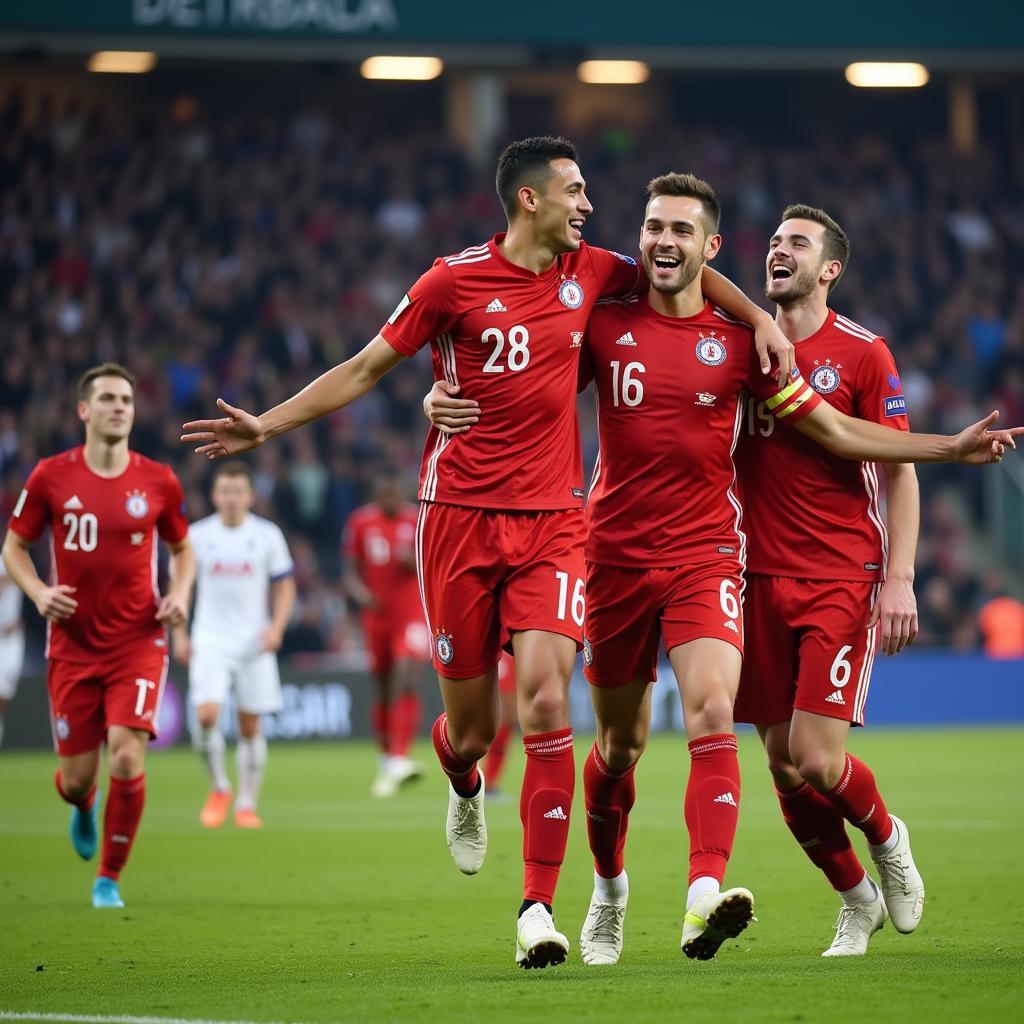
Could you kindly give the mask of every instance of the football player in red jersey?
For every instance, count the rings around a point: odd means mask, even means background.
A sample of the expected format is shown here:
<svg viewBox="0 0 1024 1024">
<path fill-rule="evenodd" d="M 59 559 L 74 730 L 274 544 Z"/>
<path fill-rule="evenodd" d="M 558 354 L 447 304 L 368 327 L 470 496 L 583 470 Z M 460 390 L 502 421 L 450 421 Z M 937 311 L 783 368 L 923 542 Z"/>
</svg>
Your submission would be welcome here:
<svg viewBox="0 0 1024 1024">
<path fill-rule="evenodd" d="M 410 744 L 417 734 L 421 714 L 419 680 L 423 663 L 430 659 L 430 643 L 424 619 L 416 573 L 415 542 L 417 508 L 404 500 L 403 483 L 397 474 L 380 474 L 374 482 L 374 501 L 354 511 L 346 523 L 343 538 L 344 565 L 343 580 L 346 591 L 361 609 L 363 629 L 378 694 L 371 711 L 373 728 L 381 751 L 379 770 L 370 790 L 373 796 L 383 798 L 393 796 L 401 786 L 422 776 L 423 766 L 407 757 Z"/>
<path fill-rule="evenodd" d="M 79 386 L 78 416 L 85 426 L 85 445 L 40 461 L 33 470 L 12 513 L 2 555 L 10 576 L 47 620 L 48 687 L 58 767 L 55 780 L 59 795 L 72 806 L 71 837 L 75 849 L 84 860 L 93 857 L 97 843 L 96 810 L 101 747 L 107 743 L 109 776 L 100 864 L 91 899 L 95 907 L 123 907 L 117 881 L 129 855 L 143 810 L 145 790 L 144 757 L 149 736 L 156 736 L 156 722 L 167 669 L 167 630 L 185 622 L 195 570 L 180 484 L 170 468 L 130 451 L 128 441 L 134 418 L 134 377 L 115 363 L 105 363 L 84 373 Z M 37 574 L 28 550 L 49 526 L 51 533 L 52 583 L 46 584 Z M 156 589 L 157 535 L 170 547 L 171 584 L 163 598 Z"/>
<path fill-rule="evenodd" d="M 580 941 L 586 963 L 614 963 L 620 955 L 628 884 L 623 866 L 626 825 L 634 797 L 633 769 L 646 743 L 650 719 L 650 696 L 659 639 L 663 640 L 679 683 L 692 756 L 684 811 L 691 841 L 690 880 L 682 943 L 687 956 L 706 959 L 750 921 L 753 899 L 746 889 L 719 892 L 735 831 L 740 789 L 732 711 L 742 664 L 743 624 L 739 609 L 746 541 L 736 498 L 733 453 L 745 416 L 744 390 L 754 392 L 774 418 L 783 419 L 833 452 L 848 458 L 953 459 L 968 462 L 994 461 L 1019 430 L 988 432 L 990 418 L 953 439 L 902 434 L 837 413 L 798 375 L 778 386 L 761 376 L 749 331 L 706 304 L 696 279 L 702 263 L 718 252 L 718 203 L 710 186 L 688 175 L 666 175 L 651 182 L 640 252 L 651 283 L 649 296 L 599 304 L 590 319 L 583 358 L 597 382 L 601 447 L 589 504 L 586 672 L 598 721 L 598 738 L 584 769 L 589 836 L 595 857 L 595 893 Z M 435 387 L 433 420 L 457 431 L 487 419 L 473 403 L 441 399 Z M 762 485 L 779 500 L 796 500 L 779 466 Z M 462 410 L 465 419 L 437 415 L 440 407 Z"/>
<path fill-rule="evenodd" d="M 524 884 L 516 937 L 516 961 L 526 968 L 563 962 L 569 942 L 554 926 L 551 905 L 568 834 L 574 775 L 567 688 L 576 653 L 582 642 L 584 590 L 582 467 L 574 407 L 580 345 L 591 309 L 600 297 L 628 293 L 643 280 L 634 259 L 583 243 L 581 230 L 592 209 L 571 143 L 543 136 L 512 143 L 499 158 L 496 187 L 508 218 L 508 230 L 483 243 L 437 261 L 413 286 L 376 337 L 351 359 L 324 374 L 295 396 L 260 416 L 218 402 L 224 417 L 185 424 L 182 440 L 212 459 L 251 449 L 274 436 L 341 408 L 364 393 L 401 360 L 431 344 L 435 376 L 471 396 L 485 395 L 490 411 L 484 426 L 461 438 L 433 429 L 428 434 L 421 470 L 416 546 L 421 594 L 446 712 L 435 722 L 431 737 L 450 784 L 446 837 L 457 867 L 469 875 L 481 869 L 486 849 L 483 779 L 477 765 L 496 733 L 495 675 L 503 629 L 515 653 L 518 710 L 527 758 L 519 810 L 524 830 Z M 786 369 L 792 348 L 767 316 L 725 280 L 709 273 L 702 282 L 706 292 L 736 315 L 753 317 Z"/>
<path fill-rule="evenodd" d="M 752 401 L 738 457 L 749 531 L 748 580 L 745 598 L 748 650 L 736 706 L 736 719 L 755 723 L 764 742 L 784 820 L 809 857 L 841 895 L 842 905 L 835 939 L 823 956 L 864 955 L 870 938 L 889 916 L 899 932 L 912 932 L 920 922 L 926 890 L 912 856 L 906 824 L 889 814 L 869 767 L 845 750 L 850 724 L 862 725 L 875 652 L 895 655 L 916 639 L 917 615 L 913 584 L 919 521 L 919 490 L 913 465 L 883 463 L 887 496 L 885 520 L 879 507 L 879 483 L 876 465 L 841 461 L 791 431 L 779 430 Z M 777 322 L 796 345 L 798 364 L 813 388 L 838 409 L 904 432 L 910 429 L 897 367 L 884 339 L 829 308 L 829 297 L 848 263 L 850 247 L 844 230 L 822 210 L 799 205 L 787 208 L 768 248 L 766 295 L 777 304 Z M 881 893 L 860 862 L 847 836 L 846 821 L 864 833 L 881 881 Z"/>
</svg>

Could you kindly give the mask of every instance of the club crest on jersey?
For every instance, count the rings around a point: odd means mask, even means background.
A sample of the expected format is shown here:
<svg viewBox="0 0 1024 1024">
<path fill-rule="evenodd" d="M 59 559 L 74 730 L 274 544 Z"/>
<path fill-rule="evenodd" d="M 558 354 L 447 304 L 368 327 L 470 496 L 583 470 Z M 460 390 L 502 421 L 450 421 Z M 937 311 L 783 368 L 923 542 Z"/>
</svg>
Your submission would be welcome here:
<svg viewBox="0 0 1024 1024">
<path fill-rule="evenodd" d="M 559 299 L 565 307 L 575 310 L 579 308 L 583 305 L 585 294 L 581 285 L 574 278 L 561 281 L 558 291 L 558 295 Z"/>
<path fill-rule="evenodd" d="M 585 332 L 579 331 L 572 331 L 570 334 L 571 339 L 569 348 L 573 349 L 577 349 L 581 348 L 582 340 Z"/>
<path fill-rule="evenodd" d="M 149 506 L 146 494 L 147 493 L 137 490 L 128 493 L 125 509 L 132 518 L 140 519 L 146 516 L 149 510 Z"/>
<path fill-rule="evenodd" d="M 437 659 L 441 664 L 446 665 L 450 664 L 454 657 L 454 649 L 451 635 L 447 634 L 442 630 L 439 629 L 434 641 Z"/>
<path fill-rule="evenodd" d="M 833 363 L 830 358 L 822 362 L 815 360 L 815 369 L 810 373 L 809 384 L 820 394 L 829 394 L 837 390 L 841 383 L 841 376 L 839 372 L 842 368 L 842 363 Z"/>
<path fill-rule="evenodd" d="M 706 334 L 701 331 L 696 348 L 696 356 L 701 363 L 710 366 L 720 365 L 726 361 L 727 355 L 724 339 L 716 335 L 714 330 Z"/>
</svg>

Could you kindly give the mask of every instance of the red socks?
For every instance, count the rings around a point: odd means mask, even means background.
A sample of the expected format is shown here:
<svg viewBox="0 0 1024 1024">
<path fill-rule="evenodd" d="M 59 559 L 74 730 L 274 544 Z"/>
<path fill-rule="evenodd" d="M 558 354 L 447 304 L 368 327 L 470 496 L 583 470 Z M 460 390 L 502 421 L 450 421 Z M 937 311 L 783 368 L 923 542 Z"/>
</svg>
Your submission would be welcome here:
<svg viewBox="0 0 1024 1024">
<path fill-rule="evenodd" d="M 853 849 L 846 831 L 843 817 L 833 806 L 829 799 L 816 791 L 807 782 L 797 789 L 787 792 L 776 790 L 785 823 L 813 864 L 821 870 L 836 891 L 841 892 L 854 888 L 864 877 L 865 872 Z"/>
<path fill-rule="evenodd" d="M 450 780 L 453 787 L 458 794 L 465 797 L 475 795 L 478 789 L 480 778 L 476 762 L 465 761 L 456 755 L 448 739 L 446 714 L 442 713 L 435 722 L 432 729 L 432 741 L 442 768 Z"/>
<path fill-rule="evenodd" d="M 614 774 L 603 760 L 595 742 L 585 761 L 583 774 L 588 836 L 597 874 L 608 879 L 617 877 L 624 869 L 624 853 L 629 813 L 635 801 L 634 764 L 621 774 Z"/>
<path fill-rule="evenodd" d="M 524 831 L 523 853 L 525 865 L 524 900 L 551 904 L 567 844 L 570 814 L 575 782 L 575 776 L 571 728 L 522 737 L 527 755 L 521 795 L 520 813 Z"/>
<path fill-rule="evenodd" d="M 849 822 L 864 833 L 870 845 L 880 845 L 890 838 L 892 831 L 892 822 L 878 788 L 873 774 L 868 766 L 848 753 L 845 766 L 839 783 L 824 796 L 833 807 Z"/>
<path fill-rule="evenodd" d="M 109 781 L 109 792 L 105 806 L 102 851 L 98 875 L 108 877 L 116 881 L 128 858 L 142 814 L 145 800 L 145 775 L 141 774 L 133 779 L 122 779 L 111 777 Z"/>
<path fill-rule="evenodd" d="M 504 724 L 500 724 L 489 749 L 485 763 L 484 769 L 488 787 L 493 790 L 498 787 L 506 756 L 508 743 L 511 733 L 511 726 Z"/>
<path fill-rule="evenodd" d="M 411 743 L 418 732 L 421 718 L 421 702 L 418 692 L 403 692 L 389 703 L 375 701 L 371 710 L 371 718 L 373 731 L 381 752 L 394 756 L 406 756 Z"/>
<path fill-rule="evenodd" d="M 56 788 L 62 800 L 79 808 L 84 811 L 91 809 L 95 802 L 97 790 L 95 783 L 91 788 L 84 798 L 72 799 L 66 792 L 63 786 L 60 770 L 56 770 L 54 779 Z"/>
<path fill-rule="evenodd" d="M 378 700 L 371 705 L 371 724 L 376 741 L 381 752 L 385 754 L 389 752 L 389 730 L 391 714 L 391 705 Z"/>
<path fill-rule="evenodd" d="M 418 693 L 407 691 L 402 693 L 392 702 L 391 709 L 392 718 L 388 753 L 398 756 L 406 756 L 412 741 L 419 731 L 421 716 L 421 701 Z"/>
<path fill-rule="evenodd" d="M 690 883 L 700 877 L 709 876 L 722 882 L 733 845 L 737 826 L 740 791 L 740 776 L 735 735 L 729 734 L 713 734 L 690 742 L 691 767 L 684 803 L 684 814 L 690 841 Z"/>
</svg>

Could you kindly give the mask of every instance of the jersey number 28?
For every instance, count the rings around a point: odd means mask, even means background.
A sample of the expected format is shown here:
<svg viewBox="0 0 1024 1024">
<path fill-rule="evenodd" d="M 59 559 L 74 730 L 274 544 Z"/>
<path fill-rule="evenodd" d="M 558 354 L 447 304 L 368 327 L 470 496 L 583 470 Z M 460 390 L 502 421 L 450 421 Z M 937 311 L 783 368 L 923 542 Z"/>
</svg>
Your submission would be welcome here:
<svg viewBox="0 0 1024 1024">
<path fill-rule="evenodd" d="M 483 373 L 504 373 L 506 369 L 515 372 L 523 370 L 529 362 L 530 354 L 528 347 L 529 341 L 529 332 L 525 326 L 515 325 L 508 331 L 507 340 L 510 347 L 504 362 L 501 361 L 505 348 L 506 336 L 499 328 L 489 328 L 482 332 L 481 342 L 485 344 L 493 344 L 494 347 L 483 368 Z"/>
</svg>

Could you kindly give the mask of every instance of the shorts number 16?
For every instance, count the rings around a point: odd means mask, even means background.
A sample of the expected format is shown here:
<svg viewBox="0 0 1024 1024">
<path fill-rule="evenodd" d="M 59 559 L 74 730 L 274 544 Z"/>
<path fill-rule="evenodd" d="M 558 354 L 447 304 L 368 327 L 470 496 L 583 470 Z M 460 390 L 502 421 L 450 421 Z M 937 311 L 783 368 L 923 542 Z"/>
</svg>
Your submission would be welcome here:
<svg viewBox="0 0 1024 1024">
<path fill-rule="evenodd" d="M 585 608 L 584 583 L 583 579 L 577 579 L 572 593 L 571 612 L 573 619 L 579 626 L 583 627 Z M 569 573 L 562 571 L 556 571 L 555 575 L 559 582 L 559 593 L 557 617 L 560 620 L 565 620 L 566 616 L 569 585 Z"/>
</svg>

